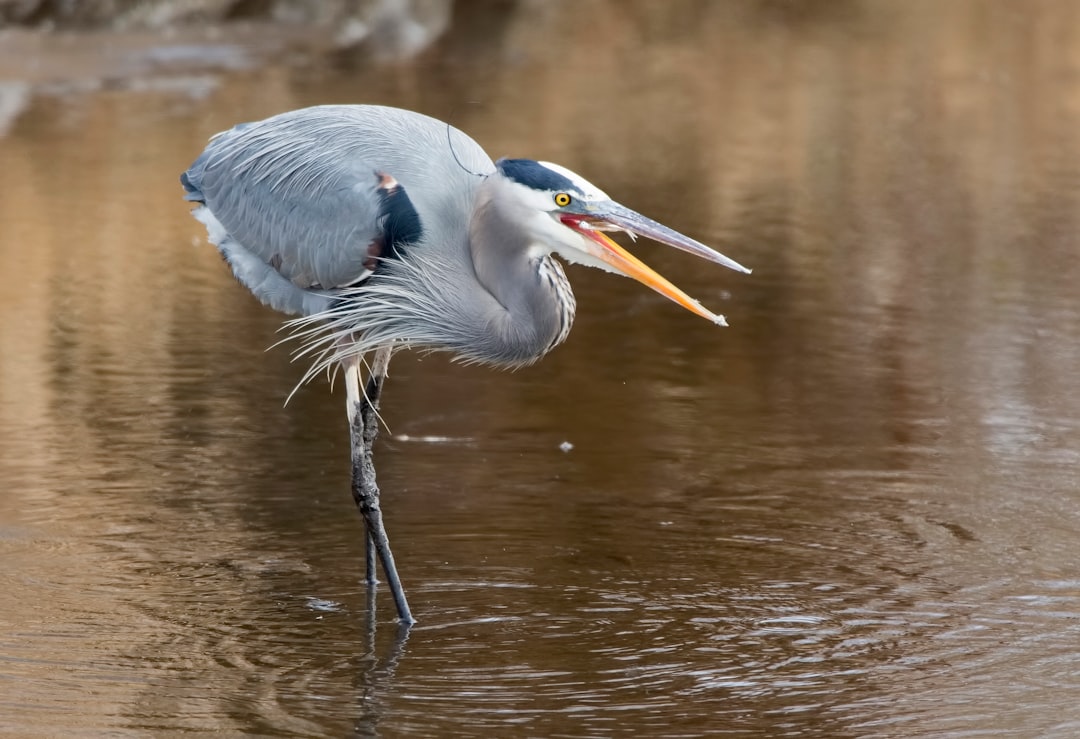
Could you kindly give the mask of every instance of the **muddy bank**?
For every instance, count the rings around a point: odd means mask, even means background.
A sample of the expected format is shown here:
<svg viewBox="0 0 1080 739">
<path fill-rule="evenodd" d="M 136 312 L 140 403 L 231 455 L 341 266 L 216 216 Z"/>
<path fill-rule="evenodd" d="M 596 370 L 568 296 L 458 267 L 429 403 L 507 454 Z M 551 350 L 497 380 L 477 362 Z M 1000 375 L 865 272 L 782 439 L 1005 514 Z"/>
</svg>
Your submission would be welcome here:
<svg viewBox="0 0 1080 739">
<path fill-rule="evenodd" d="M 331 26 L 354 23 L 369 24 L 395 18 L 426 26 L 442 23 L 450 10 L 451 0 L 133 0 L 83 0 L 76 2 L 61 0 L 0 0 L 0 27 L 24 27 L 42 29 L 81 30 L 159 28 L 239 21 L 260 21 Z"/>
<path fill-rule="evenodd" d="M 222 75 L 277 62 L 297 66 L 334 56 L 349 63 L 394 63 L 411 59 L 433 45 L 452 25 L 453 0 L 219 0 L 160 0 L 154 3 L 131 0 L 92 0 L 78 3 L 59 0 L 0 0 L 0 136 L 7 132 L 35 98 L 120 90 L 157 91 L 201 99 L 217 88 Z"/>
</svg>

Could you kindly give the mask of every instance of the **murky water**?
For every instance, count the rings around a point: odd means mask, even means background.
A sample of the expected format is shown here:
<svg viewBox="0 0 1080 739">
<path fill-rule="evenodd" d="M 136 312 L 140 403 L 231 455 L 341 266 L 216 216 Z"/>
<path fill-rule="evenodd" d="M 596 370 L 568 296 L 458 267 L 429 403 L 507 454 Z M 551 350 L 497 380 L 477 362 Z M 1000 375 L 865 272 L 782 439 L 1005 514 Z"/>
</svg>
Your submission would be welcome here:
<svg viewBox="0 0 1080 739">
<path fill-rule="evenodd" d="M 190 96 L 167 76 L 90 95 L 36 97 L 0 144 L 0 730 L 22 735 L 153 734 L 186 731 L 278 735 L 705 736 L 1080 735 L 1080 12 L 1072 2 L 876 3 L 693 5 L 542 4 L 481 24 L 463 11 L 451 36 L 416 62 L 386 68 L 254 65 Z M 349 497 L 343 395 L 318 382 L 281 406 L 301 371 L 274 343 L 279 320 L 234 283 L 182 203 L 176 178 L 214 131 L 287 108 L 339 101 L 392 103 L 451 119 L 495 153 L 553 159 L 580 171 L 615 196 L 756 268 L 749 278 L 640 242 L 632 250 L 733 324 L 718 330 L 628 280 L 574 268 L 580 315 L 569 342 L 534 368 L 510 374 L 453 365 L 440 356 L 395 358 L 377 462 L 394 549 L 420 623 L 402 640 L 383 592 L 373 633 L 362 570 L 362 526 Z"/>
</svg>

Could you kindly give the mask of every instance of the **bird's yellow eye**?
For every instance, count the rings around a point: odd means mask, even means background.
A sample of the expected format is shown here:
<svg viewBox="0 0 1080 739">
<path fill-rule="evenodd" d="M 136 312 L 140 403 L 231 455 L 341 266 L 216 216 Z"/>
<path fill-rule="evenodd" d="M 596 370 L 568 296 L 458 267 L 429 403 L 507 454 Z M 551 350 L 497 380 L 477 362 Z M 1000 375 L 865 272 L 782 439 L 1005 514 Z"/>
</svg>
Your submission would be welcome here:
<svg viewBox="0 0 1080 739">
<path fill-rule="evenodd" d="M 570 204 L 572 199 L 570 195 L 564 192 L 559 193 L 555 194 L 554 199 L 555 204 L 560 207 L 564 207 Z"/>
</svg>

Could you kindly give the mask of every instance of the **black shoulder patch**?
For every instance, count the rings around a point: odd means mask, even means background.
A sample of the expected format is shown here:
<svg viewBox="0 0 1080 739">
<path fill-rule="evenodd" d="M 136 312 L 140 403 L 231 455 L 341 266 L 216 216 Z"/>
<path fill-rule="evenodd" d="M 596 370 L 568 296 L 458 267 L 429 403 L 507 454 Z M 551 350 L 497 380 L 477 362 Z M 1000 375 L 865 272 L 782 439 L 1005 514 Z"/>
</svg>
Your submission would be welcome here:
<svg viewBox="0 0 1080 739">
<path fill-rule="evenodd" d="M 423 232 L 420 218 L 405 189 L 391 175 L 377 171 L 378 185 L 376 191 L 380 201 L 380 206 L 377 220 L 381 233 L 374 246 L 377 253 L 370 256 L 380 258 L 399 258 L 403 248 L 420 240 Z"/>
<path fill-rule="evenodd" d="M 567 191 L 580 192 L 573 182 L 565 176 L 546 167 L 534 160 L 501 158 L 496 163 L 496 167 L 501 174 L 518 183 L 537 190 L 548 191 Z"/>
</svg>

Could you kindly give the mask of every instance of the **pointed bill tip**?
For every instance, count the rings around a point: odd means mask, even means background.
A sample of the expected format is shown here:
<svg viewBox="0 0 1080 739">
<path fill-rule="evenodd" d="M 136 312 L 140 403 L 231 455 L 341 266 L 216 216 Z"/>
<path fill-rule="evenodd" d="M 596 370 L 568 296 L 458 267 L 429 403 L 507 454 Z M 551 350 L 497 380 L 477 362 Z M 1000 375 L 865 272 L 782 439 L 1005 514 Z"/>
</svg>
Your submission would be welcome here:
<svg viewBox="0 0 1080 739">
<path fill-rule="evenodd" d="M 735 271 L 744 274 L 751 274 L 753 270 L 717 252 L 709 250 L 713 254 L 701 254 L 684 248 L 684 250 L 689 251 Z M 671 244 L 680 248 L 678 244 Z M 700 246 L 704 249 L 708 249 L 708 247 Z"/>
</svg>

